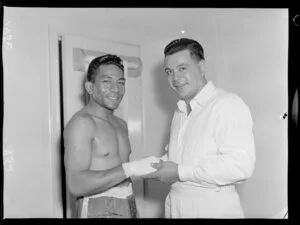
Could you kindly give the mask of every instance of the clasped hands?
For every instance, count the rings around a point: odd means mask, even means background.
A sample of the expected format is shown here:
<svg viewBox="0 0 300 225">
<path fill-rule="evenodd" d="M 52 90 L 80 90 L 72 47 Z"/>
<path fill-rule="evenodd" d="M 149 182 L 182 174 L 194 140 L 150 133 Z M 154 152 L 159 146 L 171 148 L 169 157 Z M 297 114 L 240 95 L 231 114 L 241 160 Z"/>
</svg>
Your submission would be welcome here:
<svg viewBox="0 0 300 225">
<path fill-rule="evenodd" d="M 138 176 L 143 178 L 152 179 L 171 184 L 179 180 L 178 171 L 178 164 L 175 163 L 171 161 L 164 161 L 157 157 L 151 156 L 150 157 L 146 157 L 139 160 L 133 161 L 128 163 L 124 163 L 123 166 L 126 176 Z"/>
</svg>

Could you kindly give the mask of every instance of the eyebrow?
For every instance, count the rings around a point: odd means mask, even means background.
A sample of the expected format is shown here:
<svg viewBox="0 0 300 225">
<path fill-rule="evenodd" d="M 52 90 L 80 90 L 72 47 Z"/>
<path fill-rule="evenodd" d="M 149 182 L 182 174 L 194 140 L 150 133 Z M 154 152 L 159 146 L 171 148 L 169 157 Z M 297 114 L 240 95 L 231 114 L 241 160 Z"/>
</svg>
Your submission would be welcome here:
<svg viewBox="0 0 300 225">
<path fill-rule="evenodd" d="M 109 75 L 103 74 L 101 77 L 101 79 L 105 79 L 110 78 L 108 79 L 113 79 L 113 77 Z M 124 80 L 125 82 L 126 79 L 122 77 L 122 78 L 117 79 L 119 80 Z"/>
<path fill-rule="evenodd" d="M 188 63 L 182 63 L 178 65 L 175 67 L 179 67 L 188 65 Z"/>
<path fill-rule="evenodd" d="M 176 68 L 183 66 L 187 66 L 189 64 L 187 63 L 182 63 L 178 65 L 177 64 Z M 166 71 L 167 70 L 171 70 L 171 68 L 167 67 L 166 66 L 164 70 Z"/>
</svg>

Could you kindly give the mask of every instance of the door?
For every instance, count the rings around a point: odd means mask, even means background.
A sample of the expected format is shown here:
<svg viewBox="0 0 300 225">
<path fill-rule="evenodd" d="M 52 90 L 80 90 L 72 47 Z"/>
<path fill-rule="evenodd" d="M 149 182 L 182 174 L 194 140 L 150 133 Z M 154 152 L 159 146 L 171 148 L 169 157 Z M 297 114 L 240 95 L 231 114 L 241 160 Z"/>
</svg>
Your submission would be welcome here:
<svg viewBox="0 0 300 225">
<path fill-rule="evenodd" d="M 142 118 L 141 85 L 141 69 L 140 50 L 139 46 L 132 44 L 126 44 L 107 41 L 77 36 L 63 35 L 61 39 L 62 67 L 63 113 L 63 122 L 64 128 L 75 112 L 84 107 L 87 101 L 87 96 L 84 88 L 85 76 L 89 62 L 95 57 L 106 54 L 115 54 L 121 57 L 124 63 L 125 71 L 125 77 L 127 80 L 125 89 L 126 89 L 123 99 L 115 114 L 127 121 L 132 152 L 129 160 L 137 159 L 143 157 L 142 146 Z M 133 188 L 136 196 L 137 206 L 140 212 L 143 210 L 143 182 L 140 178 L 133 180 Z M 65 189 L 67 198 L 67 218 L 71 218 L 75 216 L 75 198 Z"/>
</svg>

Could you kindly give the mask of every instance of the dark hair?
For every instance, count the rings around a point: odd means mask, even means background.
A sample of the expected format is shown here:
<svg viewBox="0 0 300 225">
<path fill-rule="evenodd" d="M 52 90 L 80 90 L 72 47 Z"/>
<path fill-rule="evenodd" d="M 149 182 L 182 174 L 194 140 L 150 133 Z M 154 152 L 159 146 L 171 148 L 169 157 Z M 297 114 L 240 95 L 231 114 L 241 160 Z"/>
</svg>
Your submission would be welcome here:
<svg viewBox="0 0 300 225">
<path fill-rule="evenodd" d="M 185 38 L 180 38 L 182 39 L 178 39 L 174 40 L 167 45 L 164 50 L 164 52 L 165 56 L 174 54 L 175 53 L 184 50 L 189 50 L 190 52 L 191 58 L 193 58 L 193 57 L 200 61 L 205 59 L 204 56 L 204 51 L 201 45 L 196 41 L 191 39 Z"/>
<path fill-rule="evenodd" d="M 97 74 L 98 70 L 101 65 L 111 65 L 111 64 L 115 65 L 121 69 L 124 73 L 124 66 L 123 66 L 121 58 L 115 55 L 107 54 L 93 59 L 90 63 L 88 67 L 87 76 L 87 81 L 95 82 L 95 77 Z"/>
</svg>

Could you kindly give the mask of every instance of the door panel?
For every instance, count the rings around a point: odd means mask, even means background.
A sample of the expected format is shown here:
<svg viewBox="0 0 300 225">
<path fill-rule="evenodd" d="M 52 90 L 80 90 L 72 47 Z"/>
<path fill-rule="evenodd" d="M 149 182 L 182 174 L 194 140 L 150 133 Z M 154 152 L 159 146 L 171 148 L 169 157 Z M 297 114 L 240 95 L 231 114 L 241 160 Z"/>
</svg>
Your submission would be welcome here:
<svg viewBox="0 0 300 225">
<path fill-rule="evenodd" d="M 126 88 L 125 94 L 119 107 L 115 110 L 115 114 L 127 121 L 132 152 L 130 159 L 136 159 L 140 158 L 144 155 L 142 151 L 142 120 L 141 89 L 141 79 L 140 75 L 141 71 L 141 61 L 139 57 L 140 49 L 137 45 L 118 43 L 83 37 L 67 35 L 62 36 L 62 54 L 63 76 L 63 93 L 64 127 L 76 111 L 82 108 L 87 103 L 87 95 L 84 89 L 85 76 L 89 62 L 95 57 L 106 54 L 115 54 L 121 57 L 124 63 L 126 83 L 125 90 Z M 136 196 L 137 206 L 141 215 L 143 208 L 143 200 L 144 196 L 143 189 L 143 182 L 139 179 L 134 179 L 133 184 L 134 192 Z M 75 216 L 75 198 L 67 192 L 67 217 L 71 218 Z"/>
</svg>

